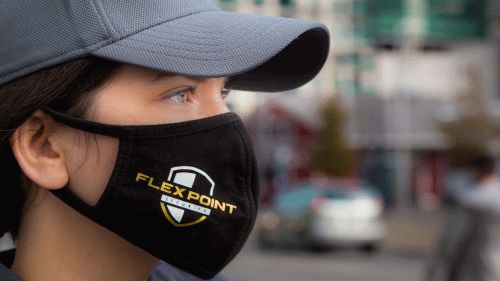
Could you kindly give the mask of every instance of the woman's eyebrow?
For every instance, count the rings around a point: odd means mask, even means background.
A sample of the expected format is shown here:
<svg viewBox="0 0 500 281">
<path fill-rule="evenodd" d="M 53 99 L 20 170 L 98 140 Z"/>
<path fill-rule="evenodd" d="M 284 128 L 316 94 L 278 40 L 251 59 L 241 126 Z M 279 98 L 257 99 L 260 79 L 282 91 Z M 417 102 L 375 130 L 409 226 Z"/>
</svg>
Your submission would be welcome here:
<svg viewBox="0 0 500 281">
<path fill-rule="evenodd" d="M 171 78 L 178 76 L 180 76 L 181 75 L 165 72 L 161 72 L 157 74 L 152 77 L 151 82 L 158 82 L 159 80 Z M 200 82 L 202 82 L 208 79 L 209 78 L 203 77 L 185 76 L 187 79 L 194 80 Z M 226 77 L 224 81 L 225 84 L 229 79 L 229 77 Z"/>
<path fill-rule="evenodd" d="M 196 77 L 188 76 L 184 76 L 176 74 L 165 72 L 161 72 L 157 74 L 152 77 L 151 82 L 157 82 L 160 80 L 164 79 L 168 79 L 181 76 L 191 80 L 202 81 L 206 80 L 207 78 Z"/>
<path fill-rule="evenodd" d="M 158 74 L 154 75 L 150 81 L 153 82 L 158 82 L 160 80 L 168 78 L 171 78 L 177 75 L 174 74 L 165 72 L 159 72 Z"/>
</svg>

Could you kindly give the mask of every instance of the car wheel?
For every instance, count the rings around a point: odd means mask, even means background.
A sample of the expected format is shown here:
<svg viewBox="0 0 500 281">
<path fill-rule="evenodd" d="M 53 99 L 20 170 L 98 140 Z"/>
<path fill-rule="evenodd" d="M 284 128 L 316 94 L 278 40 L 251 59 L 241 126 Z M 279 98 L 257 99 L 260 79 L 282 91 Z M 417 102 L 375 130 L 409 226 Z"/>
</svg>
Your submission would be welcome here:
<svg viewBox="0 0 500 281">
<path fill-rule="evenodd" d="M 257 240 L 257 245 L 259 249 L 265 250 L 270 249 L 274 247 L 274 245 L 271 241 L 267 239 L 262 236 L 259 236 Z"/>
<path fill-rule="evenodd" d="M 316 253 L 321 253 L 326 251 L 326 247 L 323 246 L 319 244 L 310 244 L 307 249 L 311 252 Z"/>
<path fill-rule="evenodd" d="M 327 251 L 331 249 L 331 248 L 327 246 L 323 243 L 313 240 L 308 240 L 306 245 L 306 249 L 311 252 L 318 253 L 322 253 Z"/>
<path fill-rule="evenodd" d="M 361 251 L 366 254 L 372 254 L 376 253 L 379 249 L 379 245 L 375 243 L 368 243 L 366 244 L 365 244 L 360 247 L 360 251 Z"/>
</svg>

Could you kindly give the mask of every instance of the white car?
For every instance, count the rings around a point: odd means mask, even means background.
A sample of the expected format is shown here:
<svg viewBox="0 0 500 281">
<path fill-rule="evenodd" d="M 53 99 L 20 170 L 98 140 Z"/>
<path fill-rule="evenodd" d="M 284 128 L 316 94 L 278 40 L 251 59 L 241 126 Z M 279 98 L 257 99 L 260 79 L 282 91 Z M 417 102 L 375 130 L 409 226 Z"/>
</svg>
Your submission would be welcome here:
<svg viewBox="0 0 500 281">
<path fill-rule="evenodd" d="M 314 249 L 329 247 L 355 247 L 371 252 L 377 249 L 386 232 L 386 227 L 382 217 L 383 213 L 383 202 L 380 194 L 369 185 L 344 185 L 332 180 L 326 187 L 310 184 L 300 184 L 290 188 L 288 192 L 278 195 L 273 205 L 267 210 L 261 213 L 257 224 L 258 242 L 264 248 L 276 245 L 288 245 L 293 244 L 308 247 Z"/>
</svg>

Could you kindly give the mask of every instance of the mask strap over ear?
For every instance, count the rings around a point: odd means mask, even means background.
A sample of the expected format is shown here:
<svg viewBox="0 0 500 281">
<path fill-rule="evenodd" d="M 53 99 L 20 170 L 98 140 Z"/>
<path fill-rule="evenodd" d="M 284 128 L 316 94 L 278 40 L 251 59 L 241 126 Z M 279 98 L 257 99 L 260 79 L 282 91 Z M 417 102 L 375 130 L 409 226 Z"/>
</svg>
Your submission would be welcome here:
<svg viewBox="0 0 500 281">
<path fill-rule="evenodd" d="M 104 135 L 108 136 L 117 137 L 123 133 L 120 126 L 103 124 L 98 123 L 87 120 L 76 118 L 67 114 L 46 107 L 42 109 L 48 114 L 56 121 L 70 127 L 84 131 L 92 133 Z"/>
<path fill-rule="evenodd" d="M 52 190 L 50 191 L 57 197 L 74 209 L 83 214 L 87 216 L 92 218 L 96 218 L 96 214 L 95 208 L 89 205 L 82 200 L 67 186 L 64 187 L 60 189 Z"/>
</svg>

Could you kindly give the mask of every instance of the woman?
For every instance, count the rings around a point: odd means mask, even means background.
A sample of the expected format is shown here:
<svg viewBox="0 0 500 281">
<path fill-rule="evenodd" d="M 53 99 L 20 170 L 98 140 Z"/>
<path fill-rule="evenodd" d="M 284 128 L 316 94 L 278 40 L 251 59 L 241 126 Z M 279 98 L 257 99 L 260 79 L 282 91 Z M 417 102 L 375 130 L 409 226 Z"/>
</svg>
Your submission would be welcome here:
<svg viewBox="0 0 500 281">
<path fill-rule="evenodd" d="M 260 91 L 282 91 L 298 87 L 313 78 L 325 63 L 329 46 L 328 32 L 324 26 L 315 22 L 223 12 L 208 0 L 117 1 L 111 0 L 60 0 L 56 1 L 25 0 L 4 2 L 0 11 L 0 126 L 3 162 L 0 210 L 0 233 L 9 232 L 16 236 L 17 251 L 11 270 L 0 268 L 0 276 L 14 280 L 146 280 L 159 259 L 201 278 L 208 279 L 216 275 L 241 249 L 254 223 L 257 208 L 258 184 L 255 161 L 248 137 L 239 118 L 229 111 L 224 101 L 229 89 Z"/>
</svg>

